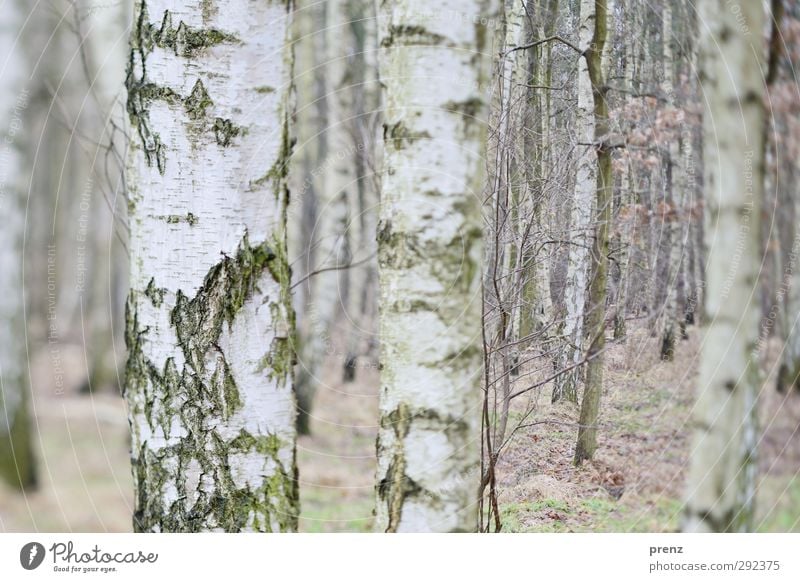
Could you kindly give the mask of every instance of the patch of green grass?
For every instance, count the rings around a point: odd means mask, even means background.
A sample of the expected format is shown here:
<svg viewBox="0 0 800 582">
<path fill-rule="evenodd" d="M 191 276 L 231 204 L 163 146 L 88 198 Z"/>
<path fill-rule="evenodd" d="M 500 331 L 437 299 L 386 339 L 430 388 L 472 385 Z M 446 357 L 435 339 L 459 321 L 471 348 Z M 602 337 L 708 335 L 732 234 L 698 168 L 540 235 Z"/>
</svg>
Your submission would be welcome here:
<svg viewBox="0 0 800 582">
<path fill-rule="evenodd" d="M 318 487 L 309 485 L 301 488 L 301 514 L 299 522 L 299 531 L 311 533 L 336 532 L 372 532 L 374 502 L 372 496 L 351 496 L 345 495 L 346 491 L 333 487 Z"/>
<path fill-rule="evenodd" d="M 787 477 L 765 477 L 760 484 L 756 505 L 757 516 L 756 521 L 757 532 L 777 532 L 781 533 L 800 532 L 800 476 L 792 475 Z"/>
<path fill-rule="evenodd" d="M 619 533 L 632 532 L 663 532 L 676 531 L 682 503 L 678 500 L 660 497 L 647 499 L 641 504 L 632 505 L 617 504 L 612 501 L 600 498 L 583 500 L 582 504 L 590 515 L 587 521 L 591 525 L 577 529 L 576 531 L 594 531 Z"/>
<path fill-rule="evenodd" d="M 628 506 L 603 497 L 592 497 L 580 500 L 572 507 L 563 501 L 547 500 L 536 502 L 508 503 L 501 506 L 503 532 L 529 532 L 548 533 L 569 531 L 582 532 L 665 532 L 677 530 L 681 504 L 679 500 L 659 497 L 645 500 L 640 504 Z M 562 519 L 553 519 L 544 511 L 549 509 L 558 512 Z"/>
<path fill-rule="evenodd" d="M 528 502 L 510 503 L 501 505 L 500 509 L 503 526 L 503 531 L 508 533 L 535 531 L 545 531 L 538 528 L 532 529 L 524 524 L 532 519 L 538 518 L 537 514 L 546 510 L 550 510 L 568 514 L 572 512 L 569 506 L 565 501 L 551 499 L 544 499 L 544 500 L 533 502 Z M 556 521 L 554 523 L 558 524 L 560 522 Z M 562 529 L 558 531 L 564 531 L 564 527 Z"/>
</svg>

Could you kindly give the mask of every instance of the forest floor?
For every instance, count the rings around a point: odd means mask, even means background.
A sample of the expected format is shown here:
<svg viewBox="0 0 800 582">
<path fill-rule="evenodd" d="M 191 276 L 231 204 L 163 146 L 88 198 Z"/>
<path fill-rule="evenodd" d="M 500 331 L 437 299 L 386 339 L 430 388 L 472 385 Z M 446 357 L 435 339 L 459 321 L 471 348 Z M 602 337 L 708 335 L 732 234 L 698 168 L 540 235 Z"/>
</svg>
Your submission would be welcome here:
<svg viewBox="0 0 800 582">
<path fill-rule="evenodd" d="M 579 408 L 571 403 L 551 404 L 549 386 L 532 394 L 530 402 L 518 403 L 511 414 L 528 426 L 514 434 L 498 465 L 498 492 L 504 532 L 669 532 L 678 530 L 685 475 L 691 444 L 691 415 L 700 344 L 697 328 L 690 328 L 689 338 L 679 343 L 673 362 L 660 361 L 658 339 L 650 337 L 644 326 L 633 329 L 624 343 L 611 344 L 606 354 L 605 379 L 599 423 L 598 448 L 594 460 L 575 467 L 573 462 Z M 759 445 L 760 480 L 757 501 L 757 525 L 759 531 L 800 531 L 800 394 L 780 395 L 775 391 L 773 374 L 766 371 L 761 398 L 760 421 L 765 433 Z M 515 390 L 523 389 L 525 380 L 518 380 Z M 533 412 L 527 419 L 524 414 L 532 408 Z M 766 360 L 775 360 L 774 352 Z"/>
<path fill-rule="evenodd" d="M 572 464 L 578 412 L 573 404 L 550 405 L 549 386 L 533 391 L 512 409 L 512 424 L 527 424 L 511 438 L 498 466 L 498 487 L 504 532 L 603 531 L 673 531 L 677 529 L 690 443 L 689 419 L 693 401 L 692 383 L 696 373 L 699 344 L 697 331 L 691 328 L 689 340 L 680 342 L 674 362 L 663 362 L 658 358 L 657 343 L 643 328 L 633 329 L 625 343 L 612 344 L 607 353 L 598 450 L 595 460 L 576 469 Z M 131 531 L 132 492 L 124 402 L 111 388 L 92 396 L 77 394 L 83 362 L 81 351 L 64 349 L 60 355 L 64 369 L 64 390 L 54 386 L 52 355 L 44 350 L 34 362 L 34 401 L 41 481 L 36 491 L 20 494 L 0 484 L 0 531 Z M 318 391 L 311 425 L 312 435 L 299 438 L 298 451 L 302 511 L 300 531 L 371 531 L 374 499 L 375 443 L 377 408 L 377 371 L 367 368 L 358 370 L 357 382 L 343 383 L 341 361 L 331 357 L 326 370 L 327 387 Z M 761 402 L 761 422 L 765 432 L 759 448 L 761 473 L 758 498 L 758 524 L 761 531 L 800 531 L 800 394 L 777 395 L 768 369 Z M 524 368 L 514 389 L 533 381 Z"/>
</svg>

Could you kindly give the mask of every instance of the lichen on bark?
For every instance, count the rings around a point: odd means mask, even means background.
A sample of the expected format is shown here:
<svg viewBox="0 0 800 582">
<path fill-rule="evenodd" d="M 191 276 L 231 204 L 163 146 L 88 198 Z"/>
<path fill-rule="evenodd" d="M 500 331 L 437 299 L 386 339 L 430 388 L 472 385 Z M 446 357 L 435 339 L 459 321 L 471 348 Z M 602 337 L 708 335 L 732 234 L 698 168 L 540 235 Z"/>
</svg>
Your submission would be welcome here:
<svg viewBox="0 0 800 582">
<path fill-rule="evenodd" d="M 246 234 L 235 256 L 225 257 L 210 270 L 197 294 L 190 299 L 179 290 L 170 313 L 170 324 L 174 328 L 184 363 L 179 371 L 174 358 L 168 358 L 163 369 L 159 370 L 144 354 L 142 343 L 147 341 L 148 329 L 140 329 L 136 308 L 137 300 L 134 290 L 128 300 L 126 338 L 129 354 L 126 376 L 126 394 L 133 403 L 132 416 L 143 414 L 152 436 L 162 434 L 168 445 L 155 451 L 146 445 L 133 458 L 138 492 L 134 523 L 138 531 L 200 531 L 212 526 L 228 531 L 238 531 L 258 520 L 261 525 L 276 524 L 282 532 L 295 529 L 298 510 L 298 494 L 292 461 L 287 467 L 278 454 L 285 445 L 276 434 L 251 435 L 243 428 L 235 438 L 226 441 L 212 428 L 215 423 L 229 419 L 243 403 L 225 353 L 218 344 L 224 326 L 230 327 L 246 301 L 258 290 L 259 282 L 266 273 L 271 279 L 270 264 L 278 258 L 267 243 L 251 245 Z M 228 459 L 230 453 L 257 453 L 269 460 L 274 470 L 259 488 L 235 486 Z M 185 467 L 194 460 L 213 483 L 213 497 L 201 495 L 190 506 L 183 502 L 190 493 L 172 471 L 164 471 L 163 466 Z M 284 385 L 291 372 L 288 338 L 276 338 L 275 342 L 284 347 L 269 360 L 266 373 Z M 179 495 L 168 507 L 163 507 L 161 491 L 171 486 L 177 488 Z M 145 293 L 148 301 L 164 300 L 152 280 Z M 175 431 L 175 418 L 180 418 L 180 427 Z M 141 431 L 134 423 L 132 430 Z"/>
<path fill-rule="evenodd" d="M 128 185 L 131 232 L 131 289 L 126 308 L 126 340 L 129 350 L 125 389 L 133 438 L 132 455 L 136 493 L 134 524 L 137 531 L 295 531 L 299 509 L 295 455 L 294 404 L 292 372 L 294 317 L 289 298 L 290 273 L 285 246 L 288 193 L 285 166 L 290 154 L 287 123 L 291 113 L 291 51 L 287 41 L 291 13 L 285 3 L 252 4 L 243 0 L 192 0 L 178 16 L 162 0 L 137 0 L 127 81 L 129 114 L 136 133 L 130 147 Z M 270 184 L 254 184 L 259 163 L 251 163 L 256 152 L 264 167 L 280 169 Z M 257 67 L 255 54 L 284 52 L 276 67 Z M 253 71 L 244 78 L 230 64 L 244 64 Z M 282 88 L 264 95 L 257 88 L 266 86 Z"/>
</svg>

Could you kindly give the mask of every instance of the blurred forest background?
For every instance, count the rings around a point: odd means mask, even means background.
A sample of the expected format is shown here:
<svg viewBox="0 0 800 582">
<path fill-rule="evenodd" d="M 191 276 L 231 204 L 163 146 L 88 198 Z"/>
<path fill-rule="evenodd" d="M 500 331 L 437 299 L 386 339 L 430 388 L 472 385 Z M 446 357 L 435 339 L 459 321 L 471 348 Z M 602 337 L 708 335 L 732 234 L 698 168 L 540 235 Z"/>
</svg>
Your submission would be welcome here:
<svg viewBox="0 0 800 582">
<path fill-rule="evenodd" d="M 586 0 L 508 0 L 495 20 L 492 81 L 480 89 L 491 104 L 484 211 L 487 258 L 484 265 L 486 407 L 494 449 L 483 453 L 492 478 L 484 484 L 504 531 L 675 531 L 678 527 L 691 449 L 690 419 L 695 402 L 706 279 L 704 236 L 702 88 L 698 72 L 699 19 L 691 0 L 609 0 L 607 42 L 599 57 L 607 85 L 609 157 L 613 178 L 607 277 L 593 276 L 594 170 L 585 153 L 595 112 L 578 49 L 586 44 Z M 125 159 L 130 131 L 125 88 L 133 0 L 0 0 L 0 343 L 5 417 L 16 455 L 0 445 L 0 531 L 130 531 L 133 506 L 129 428 L 121 392 L 125 365 L 125 306 L 129 275 Z M 295 105 L 288 230 L 297 331 L 298 458 L 301 502 L 300 531 L 368 531 L 372 529 L 379 379 L 377 226 L 380 197 L 380 143 L 386 138 L 379 80 L 375 4 L 370 0 L 296 0 L 293 27 Z M 800 101 L 795 67 L 800 61 L 800 4 L 772 0 L 771 13 L 780 17 L 764 34 L 769 53 L 765 197 L 751 218 L 760 224 L 762 259 L 755 289 L 759 301 L 760 426 L 756 526 L 758 531 L 800 531 L 800 349 L 800 278 L 794 272 L 800 204 L 797 187 L 800 153 Z M 601 296 L 605 346 L 596 453 L 588 463 L 573 464 L 590 343 L 583 321 L 594 316 Z"/>
</svg>

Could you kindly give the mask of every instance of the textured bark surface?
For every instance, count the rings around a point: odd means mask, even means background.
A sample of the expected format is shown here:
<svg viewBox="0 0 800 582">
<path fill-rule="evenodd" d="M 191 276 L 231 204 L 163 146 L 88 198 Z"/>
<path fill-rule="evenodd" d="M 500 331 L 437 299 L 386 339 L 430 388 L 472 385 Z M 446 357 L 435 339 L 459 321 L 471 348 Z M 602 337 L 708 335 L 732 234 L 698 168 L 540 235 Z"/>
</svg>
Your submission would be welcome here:
<svg viewBox="0 0 800 582">
<path fill-rule="evenodd" d="M 29 96 L 25 83 L 27 76 L 19 33 L 23 19 L 17 0 L 4 3 L 3 16 L 0 22 L 0 54 L 4 55 L 4 63 L 0 69 L 0 298 L 0 410 L 0 478 L 13 486 L 22 488 L 36 484 L 27 405 L 29 387 L 27 382 L 26 353 L 23 333 L 24 291 L 22 283 L 22 242 L 24 214 L 22 204 L 22 193 L 25 187 L 25 164 L 23 155 L 24 123 Z"/>
<path fill-rule="evenodd" d="M 688 532 L 718 532 L 749 531 L 752 525 L 756 464 L 756 398 L 759 386 L 756 352 L 759 319 L 758 308 L 757 276 L 760 260 L 757 211 L 763 195 L 763 73 L 766 69 L 761 37 L 765 21 L 763 2 L 739 3 L 740 12 L 734 13 L 724 0 L 704 0 L 700 19 L 701 83 L 705 97 L 704 140 L 707 266 L 708 286 L 704 302 L 709 323 L 702 346 L 695 419 L 695 428 L 683 529 Z"/>
<path fill-rule="evenodd" d="M 286 163 L 289 153 L 288 117 L 290 110 L 291 55 L 287 48 L 291 2 L 249 2 L 245 0 L 137 0 L 127 81 L 129 114 L 134 135 L 128 169 L 131 266 L 131 290 L 127 307 L 126 341 L 129 351 L 125 389 L 132 431 L 132 457 L 136 499 L 133 527 L 140 531 L 290 531 L 296 529 L 298 508 L 295 456 L 295 401 L 292 389 L 293 313 L 288 295 L 289 271 L 286 255 Z"/>
<path fill-rule="evenodd" d="M 484 178 L 486 122 L 486 104 L 482 88 L 487 85 L 491 53 L 489 20 L 498 15 L 493 2 L 481 0 L 449 0 L 433 6 L 421 0 L 387 0 L 380 4 L 381 80 L 385 87 L 385 152 L 380 222 L 378 230 L 380 282 L 381 388 L 378 451 L 376 530 L 390 532 L 415 531 L 475 531 L 477 524 L 477 492 L 480 479 L 479 452 L 482 363 L 481 344 L 481 301 L 482 221 L 480 207 Z"/>
<path fill-rule="evenodd" d="M 586 57 L 579 60 L 578 87 L 578 106 L 576 112 L 576 132 L 578 157 L 576 178 L 570 218 L 570 239 L 566 282 L 564 294 L 565 313 L 562 334 L 565 345 L 556 363 L 556 370 L 568 370 L 555 379 L 552 397 L 553 402 L 566 399 L 576 403 L 580 372 L 580 368 L 574 366 L 584 358 L 583 346 L 586 293 L 588 286 L 589 255 L 591 240 L 591 222 L 596 186 L 597 164 L 597 152 L 592 145 L 595 133 L 592 90 L 592 83 Z M 594 0 L 581 0 L 580 7 L 579 47 L 585 56 L 590 48 L 594 31 Z"/>
</svg>

